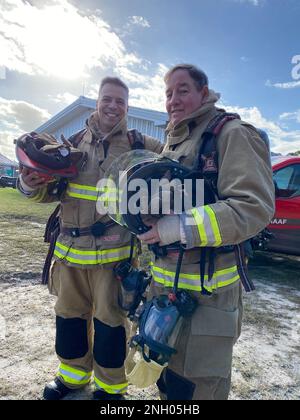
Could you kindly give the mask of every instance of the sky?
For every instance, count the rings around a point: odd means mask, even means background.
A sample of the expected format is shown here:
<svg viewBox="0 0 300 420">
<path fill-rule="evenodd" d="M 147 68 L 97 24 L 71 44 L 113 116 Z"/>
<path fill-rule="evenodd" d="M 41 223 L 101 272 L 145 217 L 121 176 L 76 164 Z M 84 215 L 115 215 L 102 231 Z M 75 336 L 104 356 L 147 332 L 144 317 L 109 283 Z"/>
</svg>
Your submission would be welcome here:
<svg viewBox="0 0 300 420">
<path fill-rule="evenodd" d="M 221 105 L 229 111 L 238 112 L 243 119 L 268 132 L 271 142 L 271 150 L 285 154 L 300 149 L 300 0 L 75 0 L 0 0 L 0 152 L 10 158 L 14 157 L 13 139 L 25 132 L 32 131 L 82 95 L 96 99 L 101 78 L 112 74 L 122 78 L 130 88 L 130 105 L 161 111 L 165 111 L 164 85 L 163 76 L 169 68 L 178 63 L 191 63 L 203 69 L 208 75 L 210 87 L 221 94 Z"/>
</svg>

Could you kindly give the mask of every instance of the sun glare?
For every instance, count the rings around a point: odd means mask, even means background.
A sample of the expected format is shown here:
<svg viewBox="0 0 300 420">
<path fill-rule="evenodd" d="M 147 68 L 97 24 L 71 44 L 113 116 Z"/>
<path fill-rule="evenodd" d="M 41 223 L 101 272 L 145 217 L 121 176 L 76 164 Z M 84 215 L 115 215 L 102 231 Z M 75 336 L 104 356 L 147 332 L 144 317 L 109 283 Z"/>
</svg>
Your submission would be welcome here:
<svg viewBox="0 0 300 420">
<path fill-rule="evenodd" d="M 110 59 L 123 56 L 124 48 L 122 43 L 103 21 L 93 19 L 80 15 L 74 7 L 63 2 L 61 4 L 49 6 L 41 9 L 33 7 L 28 3 L 14 9 L 8 13 L 10 20 L 19 23 L 10 30 L 14 39 L 18 39 L 27 62 L 31 64 L 35 72 L 63 78 L 74 79 L 85 76 L 86 70 L 94 65 L 101 66 Z"/>
</svg>

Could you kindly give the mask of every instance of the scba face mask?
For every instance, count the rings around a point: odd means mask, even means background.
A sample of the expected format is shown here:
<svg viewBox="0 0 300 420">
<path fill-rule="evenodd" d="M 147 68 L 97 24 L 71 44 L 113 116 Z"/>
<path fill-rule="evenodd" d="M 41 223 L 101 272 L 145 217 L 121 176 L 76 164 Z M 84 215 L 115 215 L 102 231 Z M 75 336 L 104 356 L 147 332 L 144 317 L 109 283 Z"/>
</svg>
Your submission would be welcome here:
<svg viewBox="0 0 300 420">
<path fill-rule="evenodd" d="M 157 382 L 164 368 L 166 368 L 169 360 L 172 355 L 176 353 L 174 346 L 181 328 L 182 320 L 177 309 L 166 296 L 162 296 L 156 298 L 144 305 L 143 311 L 140 316 L 139 327 L 139 333 L 132 338 L 131 343 L 131 349 L 125 364 L 127 378 L 129 382 L 139 388 L 145 388 Z"/>
<path fill-rule="evenodd" d="M 175 346 L 182 329 L 184 318 L 192 315 L 198 304 L 190 294 L 183 290 L 167 295 L 163 295 L 154 298 L 145 304 L 139 318 L 139 332 L 131 340 L 131 349 L 128 357 L 126 361 L 126 372 L 128 380 L 130 383 L 140 388 L 144 388 L 157 382 L 164 368 L 166 368 L 170 359 L 176 352 Z M 138 359 L 134 361 L 134 356 Z"/>
</svg>

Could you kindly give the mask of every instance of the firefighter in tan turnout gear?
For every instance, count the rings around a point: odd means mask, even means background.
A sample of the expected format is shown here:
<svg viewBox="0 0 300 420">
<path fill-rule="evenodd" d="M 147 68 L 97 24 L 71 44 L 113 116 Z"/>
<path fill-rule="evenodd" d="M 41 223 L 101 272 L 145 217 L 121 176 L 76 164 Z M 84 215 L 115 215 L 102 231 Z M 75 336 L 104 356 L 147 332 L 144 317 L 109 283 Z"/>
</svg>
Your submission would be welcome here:
<svg viewBox="0 0 300 420">
<path fill-rule="evenodd" d="M 150 231 L 139 236 L 141 240 L 148 244 L 168 245 L 181 241 L 186 247 L 179 277 L 178 289 L 184 289 L 196 296 L 198 303 L 197 308 L 191 318 L 187 318 L 176 345 L 177 353 L 172 356 L 158 383 L 163 399 L 187 399 L 202 400 L 227 399 L 230 392 L 232 356 L 233 346 L 240 334 L 242 314 L 242 294 L 241 281 L 245 275 L 245 268 L 240 257 L 241 248 L 237 245 L 257 234 L 270 222 L 274 212 L 274 189 L 268 149 L 254 127 L 238 118 L 234 118 L 225 124 L 216 138 L 216 151 L 210 157 L 202 155 L 204 169 L 218 171 L 216 190 L 219 197 L 215 203 L 194 208 L 179 215 L 174 214 L 165 216 L 153 223 Z M 211 121 L 224 111 L 215 106 L 220 96 L 209 89 L 207 76 L 194 66 L 185 64 L 173 67 L 165 76 L 166 92 L 166 105 L 170 120 L 167 129 L 167 140 L 162 155 L 179 160 L 184 166 L 193 167 L 203 140 L 202 135 Z M 167 293 L 171 290 L 175 276 L 178 253 L 169 252 L 166 256 L 155 258 L 152 265 L 153 282 L 150 290 L 155 297 Z M 204 248 L 211 250 L 206 258 L 205 271 L 202 285 L 200 279 L 200 257 Z M 208 255 L 214 257 L 209 260 Z"/>
<path fill-rule="evenodd" d="M 40 202 L 61 201 L 60 220 L 60 234 L 55 244 L 54 256 L 55 260 L 51 268 L 49 282 L 50 292 L 58 297 L 55 307 L 56 317 L 56 350 L 60 363 L 56 378 L 44 388 L 44 399 L 60 399 L 73 390 L 83 387 L 90 382 L 93 371 L 95 388 L 94 399 L 122 399 L 128 386 L 124 370 L 124 361 L 126 354 L 126 313 L 119 308 L 117 298 L 119 284 L 114 275 L 113 268 L 119 261 L 129 259 L 132 245 L 131 235 L 125 228 L 110 222 L 108 216 L 100 216 L 96 209 L 98 194 L 97 184 L 103 177 L 105 171 L 115 158 L 132 149 L 132 139 L 128 135 L 126 118 L 128 107 L 128 88 L 120 79 L 108 77 L 102 80 L 97 103 L 97 110 L 89 118 L 85 129 L 70 139 L 77 148 L 86 154 L 87 158 L 77 177 L 69 181 L 66 189 L 59 199 L 49 195 L 50 184 L 46 185 L 44 180 L 31 171 L 23 168 L 19 183 L 19 189 L 33 201 Z M 160 153 L 163 147 L 159 141 L 143 135 L 143 148 Z M 100 221 L 105 224 L 106 230 L 100 234 L 94 231 L 95 223 Z"/>
</svg>

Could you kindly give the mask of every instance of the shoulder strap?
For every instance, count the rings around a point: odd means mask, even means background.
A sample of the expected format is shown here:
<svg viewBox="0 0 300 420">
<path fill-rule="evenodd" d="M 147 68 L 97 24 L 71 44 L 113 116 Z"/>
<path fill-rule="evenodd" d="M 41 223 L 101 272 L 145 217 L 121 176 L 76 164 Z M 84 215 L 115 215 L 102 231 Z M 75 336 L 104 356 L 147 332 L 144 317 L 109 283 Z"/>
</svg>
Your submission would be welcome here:
<svg viewBox="0 0 300 420">
<path fill-rule="evenodd" d="M 44 242 L 49 243 L 49 247 L 47 256 L 44 265 L 42 275 L 42 284 L 47 284 L 48 282 L 51 264 L 52 259 L 54 254 L 55 244 L 57 239 L 60 232 L 59 216 L 60 208 L 60 203 L 50 216 L 45 229 L 44 238 Z"/>
<path fill-rule="evenodd" d="M 226 123 L 235 119 L 240 119 L 239 115 L 235 113 L 222 112 L 217 115 L 210 121 L 202 135 L 202 143 L 199 151 L 198 158 L 198 169 L 204 177 L 211 177 L 211 175 L 218 175 L 218 165 L 217 142 L 217 138 Z"/>
<path fill-rule="evenodd" d="M 203 140 L 198 155 L 198 169 L 203 177 L 209 184 L 217 197 L 218 195 L 217 187 L 218 175 L 218 163 L 217 142 L 217 138 L 226 123 L 235 119 L 240 119 L 239 114 L 222 112 L 211 120 L 202 135 Z M 254 285 L 247 272 L 247 265 L 245 261 L 244 248 L 243 244 L 235 245 L 233 247 L 236 257 L 238 270 L 240 278 L 246 292 L 249 292 L 255 289 Z M 214 270 L 214 254 L 213 256 L 214 249 L 212 248 L 208 250 L 212 252 L 209 257 L 209 265 L 208 269 L 209 273 L 209 278 L 212 278 Z M 200 263 L 201 279 L 204 283 L 204 275 L 205 271 L 204 264 L 202 268 Z M 202 288 L 204 294 L 208 294 L 204 287 Z M 206 261 L 205 257 L 202 261 Z"/>
<path fill-rule="evenodd" d="M 144 137 L 138 130 L 134 129 L 127 131 L 127 136 L 132 150 L 145 149 L 145 142 Z"/>
</svg>

